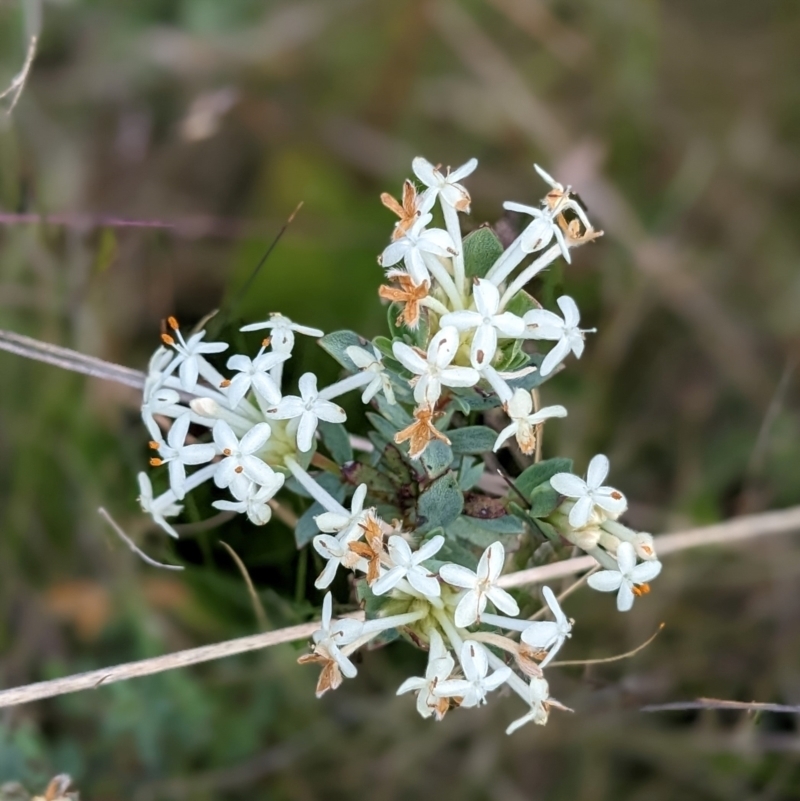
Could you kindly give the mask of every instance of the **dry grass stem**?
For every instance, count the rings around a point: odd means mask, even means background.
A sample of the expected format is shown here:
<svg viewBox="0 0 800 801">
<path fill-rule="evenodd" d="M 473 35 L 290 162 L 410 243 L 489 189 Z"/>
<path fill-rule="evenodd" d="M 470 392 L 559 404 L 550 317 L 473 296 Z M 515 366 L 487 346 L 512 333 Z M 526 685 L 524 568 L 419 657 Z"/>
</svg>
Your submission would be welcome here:
<svg viewBox="0 0 800 801">
<path fill-rule="evenodd" d="M 220 539 L 220 544 L 226 549 L 231 556 L 244 579 L 251 600 L 258 625 L 261 631 L 266 631 L 269 625 L 268 619 L 265 610 L 251 579 L 248 571 L 242 560 L 231 546 Z"/>
<path fill-rule="evenodd" d="M 610 663 L 630 658 L 638 653 L 651 644 L 667 624 L 661 623 L 656 631 L 645 641 L 635 648 L 625 653 L 609 657 L 584 660 L 568 660 L 552 662 L 550 667 L 581 666 Z"/>
<path fill-rule="evenodd" d="M 11 100 L 9 105 L 5 112 L 6 116 L 10 116 L 19 100 L 23 91 L 35 57 L 39 37 L 35 35 L 31 37 L 25 61 L 21 70 L 12 80 L 9 86 L 4 91 L 0 93 L 0 101 L 10 96 Z"/>
</svg>

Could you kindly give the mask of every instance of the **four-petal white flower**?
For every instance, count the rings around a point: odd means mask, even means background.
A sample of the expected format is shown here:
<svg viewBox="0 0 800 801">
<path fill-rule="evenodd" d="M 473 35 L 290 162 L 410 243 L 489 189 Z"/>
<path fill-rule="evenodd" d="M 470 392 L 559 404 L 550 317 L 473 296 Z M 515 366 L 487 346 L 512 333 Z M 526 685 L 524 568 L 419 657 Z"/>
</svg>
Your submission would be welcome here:
<svg viewBox="0 0 800 801">
<path fill-rule="evenodd" d="M 551 210 L 508 201 L 503 204 L 504 209 L 532 216 L 533 220 L 521 233 L 519 239 L 519 246 L 524 254 L 529 254 L 544 249 L 554 237 L 565 260 L 571 264 L 571 257 L 563 233 L 559 227 L 556 218 L 564 209 L 557 207 Z"/>
<path fill-rule="evenodd" d="M 329 591 L 325 597 L 323 603 L 320 627 L 312 636 L 315 652 L 331 659 L 338 667 L 343 675 L 348 678 L 354 678 L 357 674 L 357 669 L 347 656 L 342 653 L 341 648 L 355 641 L 360 635 L 363 628 L 363 624 L 348 618 L 332 621 L 332 597 Z"/>
<path fill-rule="evenodd" d="M 532 454 L 536 447 L 536 427 L 548 419 L 555 417 L 564 417 L 568 414 L 564 406 L 558 405 L 545 407 L 533 413 L 533 400 L 531 392 L 518 387 L 505 407 L 512 422 L 500 432 L 493 447 L 494 452 L 498 450 L 511 436 L 515 436 L 518 444 L 522 452 L 527 455 Z"/>
<path fill-rule="evenodd" d="M 298 449 L 303 452 L 311 450 L 319 420 L 335 423 L 343 423 L 346 419 L 346 414 L 342 408 L 336 404 L 320 397 L 317 388 L 317 377 L 311 372 L 302 375 L 299 381 L 300 396 L 287 395 L 283 397 L 275 409 L 269 410 L 268 414 L 275 419 L 299 419 L 296 431 Z"/>
<path fill-rule="evenodd" d="M 528 701 L 530 705 L 530 711 L 521 718 L 511 723 L 506 730 L 506 734 L 509 735 L 529 722 L 533 722 L 538 725 L 546 725 L 550 708 L 554 707 L 567 711 L 571 710 L 549 696 L 549 687 L 546 679 L 539 677 L 532 677 L 528 686 Z"/>
<path fill-rule="evenodd" d="M 177 539 L 178 534 L 166 518 L 179 515 L 183 509 L 183 506 L 174 502 L 175 492 L 169 493 L 155 499 L 151 482 L 147 473 L 141 472 L 137 476 L 140 494 L 138 498 L 142 511 L 150 515 L 154 522 L 168 534 Z"/>
<path fill-rule="evenodd" d="M 548 606 L 555 617 L 555 621 L 534 621 L 521 634 L 521 640 L 533 650 L 550 651 L 538 667 L 543 668 L 552 660 L 567 638 L 571 637 L 572 623 L 563 612 L 554 594 L 550 588 L 546 586 L 543 589 L 543 594 Z"/>
<path fill-rule="evenodd" d="M 500 297 L 498 288 L 488 280 L 478 279 L 472 291 L 476 310 L 457 311 L 444 315 L 441 319 L 441 326 L 454 326 L 459 332 L 474 330 L 470 353 L 471 362 L 476 369 L 481 369 L 492 361 L 497 349 L 498 336 L 509 338 L 517 338 L 522 336 L 525 330 L 525 323 L 521 317 L 509 312 L 499 313 Z"/>
<path fill-rule="evenodd" d="M 190 392 L 195 389 L 204 360 L 203 354 L 218 353 L 224 351 L 229 347 L 227 343 L 207 343 L 202 341 L 206 334 L 204 330 L 192 335 L 187 341 L 177 327 L 173 329 L 174 337 L 169 335 L 172 346 L 178 354 L 173 361 L 172 366 L 179 365 L 179 375 L 181 386 L 185 391 Z"/>
<path fill-rule="evenodd" d="M 461 565 L 449 563 L 440 567 L 439 574 L 444 581 L 452 586 L 468 590 L 460 599 L 454 613 L 454 623 L 460 628 L 465 628 L 480 620 L 480 615 L 485 609 L 488 601 L 492 602 L 497 609 L 511 616 L 519 615 L 519 608 L 512 595 L 496 585 L 503 568 L 505 555 L 503 544 L 498 541 L 493 543 L 485 550 L 480 559 L 475 572 Z"/>
<path fill-rule="evenodd" d="M 246 514 L 248 518 L 254 525 L 261 526 L 269 522 L 272 516 L 272 510 L 268 503 L 283 485 L 286 478 L 281 473 L 273 472 L 270 483 L 260 485 L 251 481 L 241 500 L 232 501 L 226 500 L 219 500 L 212 503 L 213 507 L 223 511 L 229 511 Z"/>
<path fill-rule="evenodd" d="M 251 388 L 270 405 L 278 404 L 281 398 L 280 388 L 273 378 L 268 373 L 273 367 L 286 361 L 289 357 L 288 353 L 275 351 L 267 352 L 262 351 L 253 359 L 241 354 L 230 357 L 227 363 L 227 368 L 238 372 L 227 385 L 227 397 L 230 408 L 235 409 Z"/>
<path fill-rule="evenodd" d="M 354 533 L 352 529 L 345 537 L 335 537 L 328 534 L 317 535 L 313 540 L 313 547 L 327 562 L 326 566 L 316 580 L 314 585 L 319 589 L 327 588 L 333 581 L 339 566 L 349 569 L 356 567 L 363 559 L 349 548 L 349 544 L 360 537 L 360 533 Z"/>
<path fill-rule="evenodd" d="M 346 354 L 360 370 L 373 373 L 374 377 L 364 388 L 361 399 L 364 404 L 368 403 L 376 396 L 378 392 L 383 391 L 386 402 L 393 406 L 396 402 L 391 380 L 385 369 L 380 351 L 373 346 L 371 354 L 368 349 L 357 346 L 350 346 L 345 349 Z"/>
<path fill-rule="evenodd" d="M 190 414 L 186 412 L 176 419 L 169 430 L 166 442 L 160 442 L 158 449 L 161 458 L 159 462 L 168 464 L 170 483 L 170 487 L 179 501 L 185 496 L 184 485 L 186 478 L 185 466 L 202 464 L 211 461 L 217 453 L 214 447 L 211 443 L 186 445 L 185 442 L 190 423 Z"/>
<path fill-rule="evenodd" d="M 439 597 L 441 593 L 441 587 L 436 577 L 421 564 L 432 557 L 444 546 L 444 537 L 440 535 L 435 536 L 425 543 L 416 551 L 412 551 L 407 542 L 400 535 L 394 535 L 388 539 L 388 554 L 393 566 L 372 584 L 371 589 L 374 595 L 382 595 L 397 586 L 401 580 L 406 579 L 411 587 L 426 598 Z"/>
<path fill-rule="evenodd" d="M 271 434 L 270 426 L 266 423 L 255 424 L 240 440 L 225 420 L 217 420 L 212 430 L 213 438 L 218 450 L 223 457 L 217 466 L 214 476 L 215 485 L 223 489 L 229 487 L 236 498 L 242 500 L 246 498 L 249 488 L 249 482 L 254 482 L 261 486 L 272 486 L 275 481 L 275 474 L 271 467 L 255 454 L 263 448 Z"/>
<path fill-rule="evenodd" d="M 314 520 L 320 531 L 330 534 L 334 534 L 341 540 L 352 540 L 359 539 L 363 533 L 362 526 L 371 509 L 364 509 L 364 503 L 368 488 L 367 484 L 362 483 L 356 489 L 351 500 L 351 507 L 349 515 L 338 512 L 325 512 L 315 516 Z"/>
<path fill-rule="evenodd" d="M 557 473 L 550 480 L 551 486 L 562 495 L 576 500 L 569 514 L 569 522 L 572 527 L 577 529 L 587 525 L 596 506 L 614 520 L 627 510 L 627 502 L 623 494 L 610 486 L 601 486 L 609 471 L 609 460 L 605 455 L 597 454 L 589 463 L 586 481 L 570 473 Z"/>
<path fill-rule="evenodd" d="M 563 319 L 554 313 L 543 309 L 533 309 L 524 314 L 525 330 L 524 336 L 529 339 L 546 340 L 556 340 L 556 344 L 547 355 L 541 365 L 540 372 L 542 376 L 548 376 L 566 357 L 570 351 L 578 358 L 582 355 L 585 345 L 585 334 L 593 332 L 597 329 L 579 329 L 580 315 L 574 300 L 568 296 L 561 296 L 556 300 L 564 315 Z"/>
<path fill-rule="evenodd" d="M 414 389 L 414 397 L 418 404 L 435 405 L 441 394 L 442 386 L 453 387 L 469 387 L 478 383 L 480 376 L 476 370 L 470 367 L 451 366 L 459 345 L 458 331 L 453 326 L 445 326 L 432 338 L 426 355 L 400 341 L 395 341 L 392 347 L 394 355 L 403 366 L 418 376 Z"/>
<path fill-rule="evenodd" d="M 397 690 L 397 696 L 415 690 L 417 694 L 417 710 L 422 717 L 427 718 L 434 714 L 437 720 L 441 719 L 446 709 L 447 702 L 436 696 L 436 689 L 441 683 L 448 679 L 454 669 L 455 663 L 438 631 L 431 629 L 429 637 L 430 641 L 428 661 L 425 677 L 411 677 L 404 681 Z"/>
<path fill-rule="evenodd" d="M 431 280 L 429 270 L 426 264 L 426 258 L 450 258 L 455 252 L 455 245 L 450 235 L 444 229 L 425 229 L 432 219 L 432 214 L 425 214 L 420 216 L 402 238 L 391 243 L 382 253 L 379 263 L 384 267 L 390 267 L 403 260 L 407 271 L 416 286 Z"/>
<path fill-rule="evenodd" d="M 294 323 L 291 319 L 279 313 L 272 313 L 267 321 L 245 325 L 239 330 L 246 332 L 271 329 L 271 346 L 274 351 L 290 354 L 293 350 L 295 339 L 294 334 L 298 333 L 315 337 L 322 337 L 325 333 L 319 329 Z"/>
<path fill-rule="evenodd" d="M 460 662 L 464 675 L 464 679 L 451 679 L 439 682 L 434 690 L 434 694 L 440 697 L 461 697 L 460 706 L 465 708 L 477 706 L 485 703 L 487 693 L 496 689 L 511 677 L 512 671 L 508 666 L 496 669 L 492 674 L 488 675 L 489 662 L 485 647 L 479 642 L 472 640 L 467 640 L 463 643 L 460 655 Z"/>
<path fill-rule="evenodd" d="M 463 165 L 452 171 L 448 168 L 445 174 L 423 157 L 416 157 L 412 162 L 412 168 L 416 176 L 427 188 L 421 196 L 421 202 L 427 204 L 432 196 L 441 198 L 442 203 L 449 205 L 458 211 L 468 213 L 470 209 L 471 198 L 467 190 L 458 182 L 472 173 L 478 165 L 477 159 L 473 158 Z"/>
<path fill-rule="evenodd" d="M 650 560 L 636 564 L 636 555 L 633 545 L 628 542 L 621 542 L 617 549 L 618 570 L 604 570 L 589 576 L 586 582 L 594 589 L 604 592 L 618 591 L 617 600 L 617 607 L 620 612 L 631 610 L 635 596 L 643 593 L 639 588 L 658 576 L 661 571 L 662 565 L 658 560 Z"/>
</svg>

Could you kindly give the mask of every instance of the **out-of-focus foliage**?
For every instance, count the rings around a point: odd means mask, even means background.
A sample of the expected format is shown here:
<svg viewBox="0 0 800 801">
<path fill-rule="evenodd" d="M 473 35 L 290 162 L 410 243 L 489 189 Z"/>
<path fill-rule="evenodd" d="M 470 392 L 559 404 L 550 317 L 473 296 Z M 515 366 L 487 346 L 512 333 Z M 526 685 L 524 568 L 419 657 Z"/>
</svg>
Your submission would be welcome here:
<svg viewBox="0 0 800 801">
<path fill-rule="evenodd" d="M 382 275 L 375 262 L 394 221 L 377 199 L 381 191 L 398 192 L 413 155 L 458 165 L 475 154 L 482 164 L 471 180 L 474 225 L 499 217 L 503 199 L 532 202 L 542 194 L 530 164 L 535 160 L 576 189 L 607 236 L 576 254 L 568 282 L 588 324 L 599 328 L 581 363 L 546 386 L 546 402 L 569 406 L 569 423 L 549 432 L 544 452 L 572 455 L 579 473 L 594 452 L 610 454 L 617 484 L 632 501 L 630 523 L 657 532 L 799 502 L 800 424 L 795 366 L 800 338 L 797 216 L 800 211 L 799 10 L 795 3 L 496 0 L 283 0 L 122 0 L 44 4 L 39 49 L 25 92 L 0 138 L 0 326 L 143 368 L 167 313 L 189 324 L 221 306 L 228 326 L 278 311 L 326 330 L 347 327 L 374 336 L 386 318 L 375 294 Z M 633 661 L 550 673 L 553 694 L 577 712 L 505 738 L 510 703 L 433 724 L 417 718 L 411 701 L 389 695 L 421 657 L 398 643 L 366 655 L 358 679 L 317 702 L 314 671 L 296 666 L 293 645 L 3 712 L 0 729 L 0 777 L 38 791 L 56 772 L 70 773 L 85 799 L 349 798 L 606 799 L 800 798 L 794 719 L 719 714 L 647 716 L 637 710 L 644 703 L 703 695 L 800 703 L 800 550 L 788 538 L 669 558 L 656 590 L 628 616 L 609 615 L 614 600 L 578 591 L 566 607 L 577 620 L 586 652 L 565 648 L 564 659 L 609 655 L 635 646 L 666 620 L 666 631 Z M 135 475 L 148 458 L 134 392 L 0 354 L 0 676 L 10 686 L 251 633 L 257 626 L 246 588 L 220 537 L 245 561 L 274 627 L 308 619 L 313 559 L 283 526 L 185 529 L 174 548 L 137 513 Z M 188 565 L 177 577 L 146 568 L 112 537 L 94 511 L 105 505 L 149 551 Z M 22 2 L 0 5 L 0 76 L 9 80 L 25 59 Z M 240 291 L 282 223 L 301 199 L 305 205 L 253 284 Z M 312 343 L 302 343 L 299 364 L 334 379 L 337 367 Z M 534 288 L 548 304 L 566 280 L 559 268 Z M 33 225 L 8 215 L 59 214 L 61 224 Z M 159 221 L 149 228 L 118 227 L 124 217 Z"/>
</svg>

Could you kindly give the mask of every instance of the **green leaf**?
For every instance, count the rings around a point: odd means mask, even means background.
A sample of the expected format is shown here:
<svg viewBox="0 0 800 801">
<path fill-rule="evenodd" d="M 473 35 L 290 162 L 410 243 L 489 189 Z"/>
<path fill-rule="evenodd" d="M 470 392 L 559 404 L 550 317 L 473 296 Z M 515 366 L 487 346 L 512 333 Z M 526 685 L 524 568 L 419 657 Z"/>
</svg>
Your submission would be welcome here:
<svg viewBox="0 0 800 801">
<path fill-rule="evenodd" d="M 353 452 L 348 433 L 343 425 L 328 422 L 320 421 L 318 427 L 323 444 L 325 445 L 334 461 L 340 464 L 353 460 Z"/>
<path fill-rule="evenodd" d="M 490 226 L 482 226 L 466 236 L 463 242 L 465 267 L 466 276 L 483 278 L 501 255 L 504 249 L 502 244 Z"/>
<path fill-rule="evenodd" d="M 498 434 L 493 430 L 485 426 L 471 426 L 458 429 L 454 429 L 446 432 L 451 442 L 451 447 L 454 453 L 477 455 L 492 450 Z"/>
<path fill-rule="evenodd" d="M 549 485 L 550 479 L 556 474 L 562 472 L 572 472 L 572 459 L 560 458 L 554 458 L 539 462 L 529 467 L 515 479 L 514 484 L 526 498 L 530 498 L 535 488 L 543 484 Z"/>
<path fill-rule="evenodd" d="M 392 340 L 385 336 L 378 336 L 373 339 L 374 346 L 385 356 L 391 357 L 393 356 L 392 345 Z"/>
<path fill-rule="evenodd" d="M 485 468 L 483 462 L 475 460 L 469 456 L 463 457 L 458 476 L 459 488 L 465 492 L 473 488 L 478 482 L 482 476 Z"/>
<path fill-rule="evenodd" d="M 444 544 L 435 557 L 425 562 L 425 566 L 433 572 L 437 572 L 442 565 L 450 562 L 459 564 L 470 569 L 475 570 L 478 562 L 478 556 L 470 549 L 466 547 L 457 540 L 446 538 Z M 440 527 L 429 532 L 431 537 L 437 534 L 446 534 Z"/>
<path fill-rule="evenodd" d="M 560 497 L 557 491 L 547 484 L 541 484 L 535 487 L 530 496 L 531 505 L 530 510 L 530 515 L 535 518 L 539 518 L 546 517 L 556 509 L 560 501 Z"/>
<path fill-rule="evenodd" d="M 561 538 L 556 529 L 552 525 L 541 519 L 534 520 L 534 525 L 545 538 L 551 542 L 558 544 L 562 542 Z"/>
<path fill-rule="evenodd" d="M 463 508 L 464 501 L 463 495 L 458 486 L 457 478 L 453 472 L 449 472 L 434 482 L 420 497 L 417 504 L 417 511 L 419 522 L 417 529 L 422 532 L 440 526 L 444 528 L 457 519 Z"/>
<path fill-rule="evenodd" d="M 319 341 L 320 346 L 349 371 L 355 373 L 359 369 L 347 355 L 346 350 L 349 346 L 369 347 L 369 342 L 352 331 L 343 330 L 330 333 L 322 337 Z"/>
<path fill-rule="evenodd" d="M 510 312 L 522 318 L 525 313 L 533 309 L 538 309 L 542 307 L 537 303 L 533 297 L 523 290 L 521 290 L 507 303 L 504 311 Z"/>
<path fill-rule="evenodd" d="M 447 471 L 453 461 L 453 451 L 447 444 L 440 440 L 431 441 L 420 458 L 420 462 L 427 476 L 432 479 L 437 478 Z"/>
<path fill-rule="evenodd" d="M 523 524 L 511 514 L 492 520 L 481 520 L 462 515 L 448 526 L 448 534 L 464 540 L 477 547 L 484 549 L 496 541 L 501 541 L 505 545 L 523 533 L 525 529 Z"/>
<path fill-rule="evenodd" d="M 394 437 L 398 430 L 395 425 L 394 425 L 382 416 L 373 412 L 367 412 L 366 415 L 373 428 L 384 438 L 389 442 L 393 441 Z"/>
</svg>

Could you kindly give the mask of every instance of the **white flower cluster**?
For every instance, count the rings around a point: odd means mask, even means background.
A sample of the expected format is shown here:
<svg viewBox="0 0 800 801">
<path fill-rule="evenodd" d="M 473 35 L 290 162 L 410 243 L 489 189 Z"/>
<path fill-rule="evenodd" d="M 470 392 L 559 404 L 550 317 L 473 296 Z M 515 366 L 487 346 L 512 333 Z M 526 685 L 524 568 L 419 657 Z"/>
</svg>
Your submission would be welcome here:
<svg viewBox="0 0 800 801">
<path fill-rule="evenodd" d="M 372 489 L 368 481 L 357 486 L 347 509 L 307 471 L 317 445 L 319 423 L 344 424 L 346 413 L 334 400 L 348 391 L 360 390 L 363 403 L 377 407 L 394 426 L 388 441 L 404 448 L 403 457 L 418 463 L 434 441 L 452 444 L 447 434 L 454 402 L 472 396 L 504 410 L 510 421 L 484 449 L 498 450 L 513 439 L 524 455 L 535 454 L 539 430 L 546 420 L 567 415 L 563 405 L 540 408 L 529 378 L 541 379 L 553 373 L 570 353 L 581 357 L 585 334 L 574 299 L 564 295 L 556 300 L 562 315 L 543 309 L 523 288 L 558 257 L 571 261 L 570 250 L 599 236 L 570 190 L 536 167 L 550 188 L 539 208 L 506 202 L 505 208 L 532 218 L 505 250 L 492 233 L 489 259 L 466 259 L 468 240 L 462 238 L 458 213 L 469 212 L 471 198 L 461 181 L 475 171 L 477 160 L 447 172 L 418 157 L 412 167 L 424 190 L 406 180 L 401 203 L 385 194 L 381 200 L 400 217 L 380 260 L 390 284 L 381 287 L 379 296 L 393 303 L 393 339 L 341 346 L 337 357 L 352 374 L 320 390 L 314 373 L 300 375 L 297 394 L 286 394 L 282 375 L 298 334 L 322 338 L 324 332 L 295 323 L 279 314 L 240 330 L 268 332 L 256 355 L 236 354 L 226 359 L 227 377 L 209 359 L 227 350 L 227 343 L 206 342 L 204 330 L 185 338 L 173 317 L 150 364 L 141 413 L 151 437 L 152 467 L 168 466 L 169 490 L 156 497 L 147 474 L 139 474 L 141 506 L 169 535 L 178 536 L 168 519 L 180 514 L 184 495 L 207 481 L 230 495 L 213 503 L 217 509 L 244 514 L 256 525 L 267 524 L 288 476 L 325 511 L 314 518 L 318 531 L 311 544 L 324 563 L 315 587 L 327 590 L 340 568 L 357 573 L 364 594 L 378 605 L 367 622 L 332 618 L 332 594 L 325 597 L 321 627 L 313 636 L 313 652 L 299 661 L 320 663 L 319 695 L 357 673 L 350 656 L 365 643 L 391 630 L 406 631 L 429 652 L 426 676 L 405 681 L 397 692 L 416 692 L 419 714 L 439 719 L 454 705 L 470 707 L 485 703 L 487 694 L 505 683 L 526 701 L 530 712 L 509 727 L 509 733 L 525 722 L 545 723 L 554 702 L 543 673 L 573 628 L 549 588 L 542 590 L 554 621 L 519 620 L 518 602 L 498 584 L 507 558 L 499 540 L 485 549 L 475 568 L 435 559 L 448 542 L 447 526 L 432 535 L 416 529 L 414 520 L 386 522 L 368 502 Z M 617 608 L 627 611 L 660 570 L 649 535 L 634 532 L 617 521 L 628 505 L 621 492 L 603 485 L 610 467 L 605 455 L 592 458 L 585 481 L 569 472 L 549 472 L 543 488 L 555 498 L 542 526 L 593 555 L 604 569 L 588 578 L 590 587 L 617 594 Z M 532 340 L 554 343 L 545 356 L 533 358 L 524 348 Z M 445 228 L 430 227 L 438 200 Z"/>
<path fill-rule="evenodd" d="M 367 487 L 360 487 L 350 515 L 337 517 L 328 513 L 318 516 L 319 527 L 338 532 L 336 536 L 322 535 L 315 540 L 315 548 L 329 560 L 316 586 L 327 587 L 339 564 L 364 574 L 373 596 L 392 595 L 385 614 L 362 623 L 345 618 L 332 622 L 332 594 L 325 597 L 321 627 L 313 636 L 313 653 L 300 657 L 299 663 L 319 663 L 322 668 L 317 687 L 318 697 L 358 674 L 350 658 L 355 651 L 386 631 L 405 629 L 428 648 L 428 665 L 424 676 L 403 681 L 397 693 L 417 692 L 417 709 L 423 717 L 439 720 L 454 706 L 469 708 L 486 703 L 488 693 L 505 684 L 529 705 L 529 712 L 508 727 L 508 734 L 530 721 L 545 725 L 551 708 L 567 709 L 551 697 L 542 669 L 551 661 L 571 632 L 573 623 L 566 618 L 550 588 L 544 587 L 544 597 L 556 620 L 552 621 L 517 620 L 520 610 L 514 598 L 497 584 L 505 563 L 504 547 L 497 541 L 484 551 L 474 571 L 452 562 L 439 565 L 438 575 L 426 565 L 444 545 L 444 537 L 436 535 L 412 551 L 407 534 L 387 525 L 372 510 L 360 508 Z M 508 665 L 494 650 L 509 654 L 513 666 Z M 489 603 L 503 615 L 485 612 Z M 520 642 L 502 632 L 518 632 Z"/>
</svg>

